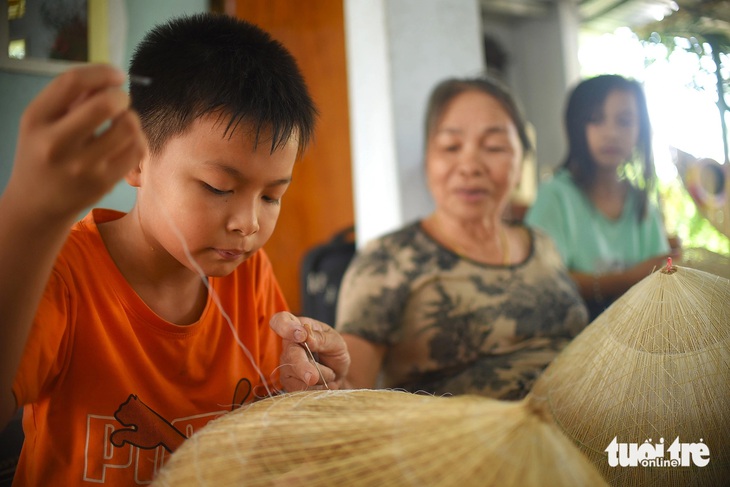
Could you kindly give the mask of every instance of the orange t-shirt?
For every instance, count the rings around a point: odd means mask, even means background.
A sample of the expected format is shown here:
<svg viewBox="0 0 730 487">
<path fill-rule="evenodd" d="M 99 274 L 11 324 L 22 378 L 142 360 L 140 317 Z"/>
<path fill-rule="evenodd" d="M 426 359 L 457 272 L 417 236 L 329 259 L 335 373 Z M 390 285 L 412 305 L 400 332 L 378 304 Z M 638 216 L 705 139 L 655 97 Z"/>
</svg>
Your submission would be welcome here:
<svg viewBox="0 0 730 487">
<path fill-rule="evenodd" d="M 124 486 L 148 484 L 178 444 L 211 420 L 266 392 L 259 369 L 270 386 L 279 382 L 275 375 L 281 352 L 281 341 L 268 325 L 272 313 L 288 309 L 265 253 L 261 250 L 240 265 L 230 276 L 209 279 L 239 338 L 251 355 L 250 359 L 234 338 L 231 330 L 211 296 L 198 322 L 188 326 L 174 326 L 151 311 L 125 280 L 108 253 L 95 224 L 121 217 L 121 213 L 96 209 L 74 227 L 59 256 L 41 302 L 12 388 L 19 405 L 25 405 L 23 423 L 26 438 L 13 485 L 81 485 L 87 483 Z"/>
</svg>

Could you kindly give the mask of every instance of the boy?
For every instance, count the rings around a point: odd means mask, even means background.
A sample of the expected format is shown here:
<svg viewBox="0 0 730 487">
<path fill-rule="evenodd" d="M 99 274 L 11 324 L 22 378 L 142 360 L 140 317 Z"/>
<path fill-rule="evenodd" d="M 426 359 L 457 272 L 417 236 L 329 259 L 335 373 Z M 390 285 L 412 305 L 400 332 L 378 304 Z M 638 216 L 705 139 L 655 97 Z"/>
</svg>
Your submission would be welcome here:
<svg viewBox="0 0 730 487">
<path fill-rule="evenodd" d="M 278 388 L 342 387 L 350 360 L 341 337 L 326 325 L 282 312 L 287 308 L 264 252 L 260 250 L 273 231 L 296 158 L 306 146 L 314 130 L 315 109 L 293 58 L 281 45 L 253 25 L 224 16 L 200 15 L 173 20 L 151 31 L 135 51 L 129 73 L 150 78 L 131 87 L 132 112 L 126 95 L 119 88 L 125 76 L 109 66 L 89 66 L 59 75 L 31 104 L 22 118 L 14 171 L 0 201 L 0 348 L 2 364 L 1 427 L 17 407 L 24 406 L 25 441 L 14 485 L 78 485 L 86 482 L 122 485 L 148 484 L 172 451 L 186 438 L 215 417 Z M 128 214 L 96 209 L 69 230 L 78 212 L 92 204 L 122 176 L 138 190 L 135 205 Z M 311 364 L 301 344 L 304 340 L 324 365 Z"/>
</svg>

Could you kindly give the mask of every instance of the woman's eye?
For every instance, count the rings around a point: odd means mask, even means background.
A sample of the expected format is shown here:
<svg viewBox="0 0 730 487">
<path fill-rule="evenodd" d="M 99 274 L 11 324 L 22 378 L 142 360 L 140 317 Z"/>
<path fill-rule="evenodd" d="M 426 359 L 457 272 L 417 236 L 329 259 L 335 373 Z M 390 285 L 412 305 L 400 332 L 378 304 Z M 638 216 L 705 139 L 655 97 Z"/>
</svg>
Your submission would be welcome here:
<svg viewBox="0 0 730 487">
<path fill-rule="evenodd" d="M 210 192 L 216 195 L 225 195 L 230 193 L 230 191 L 222 190 L 216 188 L 206 183 L 202 183 L 204 188 Z"/>
<path fill-rule="evenodd" d="M 265 194 L 262 198 L 265 202 L 273 205 L 277 205 L 280 204 L 281 199 L 279 198 L 274 198 L 269 196 L 265 196 Z"/>
</svg>

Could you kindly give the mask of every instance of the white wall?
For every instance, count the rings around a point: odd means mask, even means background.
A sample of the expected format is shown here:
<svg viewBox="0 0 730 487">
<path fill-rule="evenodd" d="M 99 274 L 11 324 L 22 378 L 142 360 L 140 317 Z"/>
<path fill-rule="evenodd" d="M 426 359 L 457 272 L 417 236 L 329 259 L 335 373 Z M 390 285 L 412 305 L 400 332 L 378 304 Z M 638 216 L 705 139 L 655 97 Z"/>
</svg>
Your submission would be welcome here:
<svg viewBox="0 0 730 487">
<path fill-rule="evenodd" d="M 509 55 L 509 62 L 507 70 L 507 82 L 522 104 L 526 118 L 534 125 L 536 136 L 538 174 L 544 176 L 561 163 L 565 155 L 566 143 L 562 120 L 565 100 L 568 90 L 579 78 L 578 54 L 578 32 L 579 20 L 577 7 L 572 0 L 559 0 L 549 4 L 547 14 L 533 18 L 509 19 L 484 17 L 483 22 L 485 32 L 491 35 L 501 43 Z"/>
<path fill-rule="evenodd" d="M 358 245 L 430 213 L 433 205 L 426 187 L 423 166 L 423 118 L 428 95 L 435 84 L 446 77 L 478 75 L 484 68 L 481 34 L 481 21 L 478 0 L 344 0 L 349 92 L 355 216 Z"/>
</svg>

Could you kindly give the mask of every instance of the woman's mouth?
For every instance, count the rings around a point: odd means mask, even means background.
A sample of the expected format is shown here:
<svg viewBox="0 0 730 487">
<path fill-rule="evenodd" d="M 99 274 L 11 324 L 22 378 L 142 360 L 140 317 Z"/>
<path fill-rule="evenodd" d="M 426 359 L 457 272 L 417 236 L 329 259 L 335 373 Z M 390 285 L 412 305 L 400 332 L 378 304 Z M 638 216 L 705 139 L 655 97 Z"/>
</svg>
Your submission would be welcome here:
<svg viewBox="0 0 730 487">
<path fill-rule="evenodd" d="M 479 201 L 483 199 L 487 196 L 489 192 L 482 188 L 460 188 L 455 191 L 456 195 L 465 200 L 469 202 L 474 202 Z"/>
</svg>

